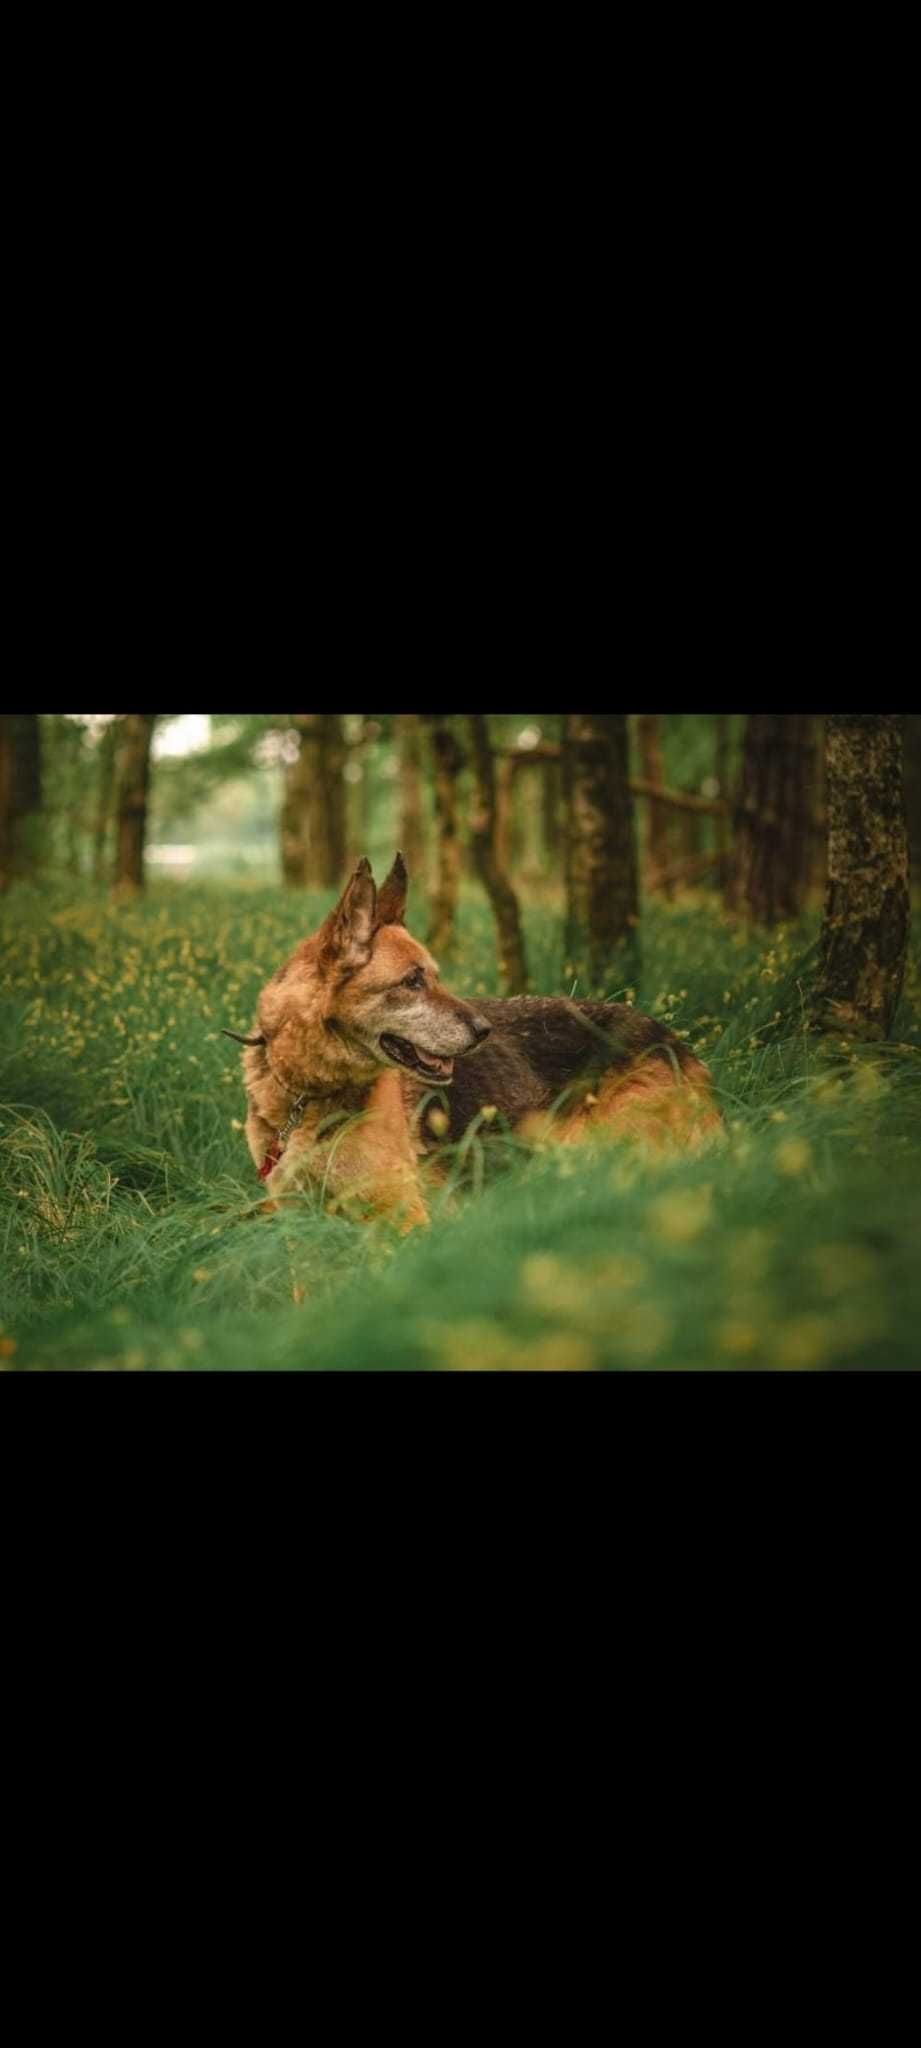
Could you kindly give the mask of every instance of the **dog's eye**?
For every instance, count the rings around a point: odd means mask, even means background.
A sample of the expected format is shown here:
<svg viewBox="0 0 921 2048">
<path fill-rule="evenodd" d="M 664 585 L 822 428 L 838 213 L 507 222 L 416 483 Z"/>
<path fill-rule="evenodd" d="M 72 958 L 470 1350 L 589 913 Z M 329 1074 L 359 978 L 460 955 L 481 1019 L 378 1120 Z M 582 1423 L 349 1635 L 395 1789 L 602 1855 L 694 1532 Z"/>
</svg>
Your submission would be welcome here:
<svg viewBox="0 0 921 2048">
<path fill-rule="evenodd" d="M 409 988 L 419 988 L 425 985 L 425 979 L 424 970 L 418 966 L 403 978 L 400 985 Z"/>
</svg>

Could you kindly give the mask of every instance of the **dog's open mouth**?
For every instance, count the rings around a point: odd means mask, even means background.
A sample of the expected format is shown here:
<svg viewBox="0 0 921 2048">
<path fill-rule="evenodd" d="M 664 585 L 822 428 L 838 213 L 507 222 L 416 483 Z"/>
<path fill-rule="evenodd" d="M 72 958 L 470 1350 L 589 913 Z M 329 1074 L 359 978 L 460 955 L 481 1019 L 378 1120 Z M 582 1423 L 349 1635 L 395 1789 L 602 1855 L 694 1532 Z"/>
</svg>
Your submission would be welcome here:
<svg viewBox="0 0 921 2048">
<path fill-rule="evenodd" d="M 406 1039 L 391 1033 L 381 1034 L 380 1046 L 388 1058 L 423 1078 L 446 1084 L 453 1079 L 453 1059 L 423 1052 Z"/>
</svg>

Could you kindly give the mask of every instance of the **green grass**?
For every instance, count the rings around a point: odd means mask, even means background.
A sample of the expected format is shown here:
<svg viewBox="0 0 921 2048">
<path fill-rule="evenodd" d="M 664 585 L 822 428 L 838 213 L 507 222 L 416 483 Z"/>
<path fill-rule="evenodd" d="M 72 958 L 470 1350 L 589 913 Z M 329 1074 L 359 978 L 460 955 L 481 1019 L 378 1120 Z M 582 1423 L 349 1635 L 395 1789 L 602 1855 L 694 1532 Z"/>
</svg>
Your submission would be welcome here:
<svg viewBox="0 0 921 2048">
<path fill-rule="evenodd" d="M 711 1065 L 728 1122 L 722 1150 L 655 1163 L 613 1144 L 525 1155 L 517 1144 L 474 1132 L 457 1160 L 451 1198 L 434 1195 L 432 1228 L 404 1239 L 323 1215 L 308 1196 L 268 1218 L 240 1129 L 244 1108 L 238 1053 L 219 1028 L 249 1029 L 258 988 L 329 903 L 268 888 L 159 885 L 140 903 L 120 908 L 75 892 L 18 887 L 3 901 L 0 940 L 0 1364 L 11 1368 L 430 1367 L 791 1368 L 916 1366 L 921 1315 L 921 1008 L 915 956 L 891 1043 L 876 1047 L 810 1038 L 801 1026 L 816 918 L 767 937 L 730 927 L 706 899 L 646 907 L 638 1005 L 674 1024 Z M 444 979 L 460 993 L 495 993 L 495 949 L 488 908 L 473 893 L 463 904 L 457 955 Z M 561 918 L 545 907 L 525 913 L 534 987 L 549 993 L 562 988 Z"/>
</svg>

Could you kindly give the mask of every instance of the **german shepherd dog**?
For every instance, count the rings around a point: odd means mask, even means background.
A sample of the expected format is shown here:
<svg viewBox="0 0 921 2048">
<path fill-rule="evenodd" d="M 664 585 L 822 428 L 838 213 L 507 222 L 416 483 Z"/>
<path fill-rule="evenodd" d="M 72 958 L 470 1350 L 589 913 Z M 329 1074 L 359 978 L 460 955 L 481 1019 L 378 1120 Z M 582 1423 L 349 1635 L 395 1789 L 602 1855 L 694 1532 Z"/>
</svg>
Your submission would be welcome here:
<svg viewBox="0 0 921 2048">
<path fill-rule="evenodd" d="M 665 1026 L 627 1006 L 537 997 L 464 1001 L 442 988 L 435 959 L 404 927 L 408 877 L 400 853 L 378 892 L 368 859 L 362 859 L 334 909 L 267 983 L 258 1002 L 255 1035 L 241 1041 L 248 1106 L 245 1137 L 271 1200 L 313 1183 L 330 1206 L 355 1216 L 387 1216 L 403 1231 L 428 1221 L 418 1169 L 425 1155 L 460 1138 L 477 1112 L 491 1106 L 524 1138 L 570 1141 L 601 1125 L 651 1142 L 693 1145 L 722 1128 L 709 1074 L 700 1060 Z M 443 1089 L 448 1112 L 436 1100 Z"/>
</svg>

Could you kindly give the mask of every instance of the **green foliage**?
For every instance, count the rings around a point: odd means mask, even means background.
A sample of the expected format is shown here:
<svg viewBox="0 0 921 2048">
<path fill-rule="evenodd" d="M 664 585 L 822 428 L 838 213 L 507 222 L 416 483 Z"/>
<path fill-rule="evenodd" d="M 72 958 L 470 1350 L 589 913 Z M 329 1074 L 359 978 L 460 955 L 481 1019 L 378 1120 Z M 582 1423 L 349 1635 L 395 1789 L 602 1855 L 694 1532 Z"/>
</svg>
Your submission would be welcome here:
<svg viewBox="0 0 921 2048">
<path fill-rule="evenodd" d="M 259 747 L 270 732 L 286 725 L 288 720 L 280 715 L 262 714 L 215 717 L 212 722 L 212 744 L 182 755 L 165 755 L 157 760 L 152 778 L 151 819 L 154 836 L 165 835 L 167 831 L 191 830 L 203 807 L 218 801 L 228 785 L 248 792 L 251 808 L 271 809 L 270 791 L 276 778 L 268 769 L 259 769 Z"/>
<path fill-rule="evenodd" d="M 0 953 L 0 1365 L 40 1368 L 403 1367 L 810 1368 L 915 1366 L 921 1305 L 919 1147 L 921 1136 L 921 1041 L 918 966 L 913 962 L 893 1044 L 869 1047 L 805 1037 L 801 1006 L 814 922 L 758 940 L 725 923 L 703 903 L 651 907 L 644 916 L 641 1006 L 673 1023 L 711 1064 L 728 1120 L 726 1145 L 698 1157 L 653 1162 L 611 1142 L 528 1154 L 496 1126 L 478 1126 L 454 1161 L 453 1185 L 431 1191 L 432 1229 L 404 1239 L 323 1215 L 307 1195 L 268 1217 L 240 1128 L 244 1111 L 238 1053 L 219 1028 L 249 1029 L 260 984 L 328 907 L 329 898 L 258 889 L 154 885 L 143 902 L 119 908 L 66 887 L 14 887 L 6 901 Z M 475 892 L 464 898 L 452 982 L 462 993 L 496 992 L 494 940 L 487 908 Z M 524 914 L 536 986 L 559 989 L 560 916 L 537 908 Z"/>
</svg>

